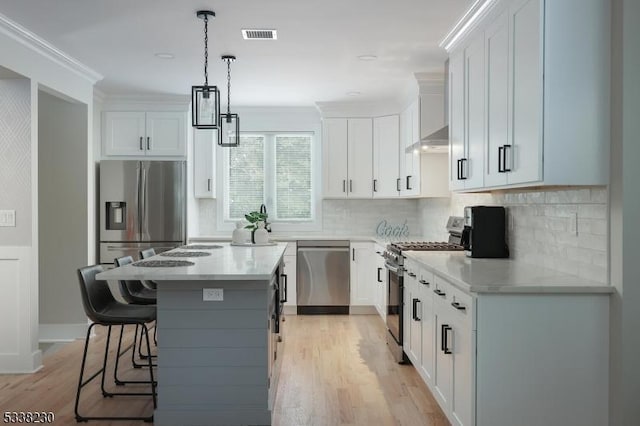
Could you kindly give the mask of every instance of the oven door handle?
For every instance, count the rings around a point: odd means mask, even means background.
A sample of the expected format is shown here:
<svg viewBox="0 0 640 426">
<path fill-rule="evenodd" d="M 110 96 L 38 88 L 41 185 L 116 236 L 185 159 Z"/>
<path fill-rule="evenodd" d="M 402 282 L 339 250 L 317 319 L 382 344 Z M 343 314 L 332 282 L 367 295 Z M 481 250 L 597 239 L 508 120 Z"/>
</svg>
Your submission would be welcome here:
<svg viewBox="0 0 640 426">
<path fill-rule="evenodd" d="M 392 265 L 387 262 L 385 262 L 385 268 L 394 273 L 399 275 L 400 269 L 399 267 L 396 267 Z"/>
</svg>

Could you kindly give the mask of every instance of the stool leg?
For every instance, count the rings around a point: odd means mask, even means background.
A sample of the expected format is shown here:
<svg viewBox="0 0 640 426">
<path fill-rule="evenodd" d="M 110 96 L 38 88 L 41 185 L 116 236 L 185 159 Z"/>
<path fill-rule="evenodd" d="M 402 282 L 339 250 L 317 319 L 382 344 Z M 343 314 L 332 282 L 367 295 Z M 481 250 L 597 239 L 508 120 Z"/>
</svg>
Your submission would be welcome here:
<svg viewBox="0 0 640 426">
<path fill-rule="evenodd" d="M 96 324 L 92 323 L 88 329 L 84 347 L 82 360 L 79 378 L 77 390 L 76 395 L 74 412 L 75 412 L 76 421 L 80 422 L 83 421 L 87 421 L 84 417 L 79 414 L 79 404 L 81 389 L 99 373 L 94 374 L 90 379 L 83 383 L 84 372 L 88 350 L 89 343 L 91 331 Z"/>
<path fill-rule="evenodd" d="M 150 377 L 152 394 L 154 410 L 157 406 L 156 383 L 154 379 L 153 368 L 151 357 L 148 358 L 149 373 Z M 148 329 L 146 324 L 142 324 L 145 336 L 147 349 L 149 353 L 151 349 Z"/>
<path fill-rule="evenodd" d="M 122 342 L 123 335 L 124 325 L 122 325 L 120 331 L 120 335 L 119 339 L 115 364 L 114 371 L 114 381 L 116 385 L 121 386 L 127 384 L 145 384 L 150 382 L 143 380 L 120 380 L 118 377 L 118 371 L 119 361 L 120 357 L 130 349 L 135 352 L 135 347 L 131 345 L 127 347 L 124 351 L 121 350 Z M 141 367 L 146 367 L 145 365 L 141 365 Z M 142 341 L 142 339 L 139 340 Z"/>
</svg>

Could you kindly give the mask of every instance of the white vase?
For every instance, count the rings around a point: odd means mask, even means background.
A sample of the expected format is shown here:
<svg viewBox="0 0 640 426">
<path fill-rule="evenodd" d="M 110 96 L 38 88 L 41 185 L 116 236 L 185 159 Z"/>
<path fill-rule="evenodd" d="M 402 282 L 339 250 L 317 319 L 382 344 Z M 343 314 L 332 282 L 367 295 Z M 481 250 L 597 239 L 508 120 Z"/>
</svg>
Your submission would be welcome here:
<svg viewBox="0 0 640 426">
<path fill-rule="evenodd" d="M 243 227 L 246 225 L 241 220 L 236 223 L 236 229 L 233 230 L 232 235 L 232 242 L 236 244 L 243 244 L 250 243 L 251 236 L 249 231 Z"/>
<path fill-rule="evenodd" d="M 267 244 L 268 242 L 268 232 L 265 228 L 265 225 L 263 221 L 257 223 L 258 227 L 259 228 L 254 231 L 254 240 L 255 244 Z"/>
</svg>

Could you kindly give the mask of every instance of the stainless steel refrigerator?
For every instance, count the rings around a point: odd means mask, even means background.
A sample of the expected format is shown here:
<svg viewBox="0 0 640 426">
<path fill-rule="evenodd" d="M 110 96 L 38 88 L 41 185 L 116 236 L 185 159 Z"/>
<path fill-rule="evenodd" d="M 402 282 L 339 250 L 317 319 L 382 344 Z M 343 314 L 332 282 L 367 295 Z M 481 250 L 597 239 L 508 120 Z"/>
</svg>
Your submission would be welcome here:
<svg viewBox="0 0 640 426">
<path fill-rule="evenodd" d="M 100 181 L 100 242 L 99 255 L 100 263 L 106 264 L 113 263 L 116 257 L 130 255 L 137 259 L 140 250 L 152 247 L 158 252 L 165 251 L 185 243 L 186 233 L 186 166 L 184 161 L 138 161 L 102 160 L 99 167 Z"/>
</svg>

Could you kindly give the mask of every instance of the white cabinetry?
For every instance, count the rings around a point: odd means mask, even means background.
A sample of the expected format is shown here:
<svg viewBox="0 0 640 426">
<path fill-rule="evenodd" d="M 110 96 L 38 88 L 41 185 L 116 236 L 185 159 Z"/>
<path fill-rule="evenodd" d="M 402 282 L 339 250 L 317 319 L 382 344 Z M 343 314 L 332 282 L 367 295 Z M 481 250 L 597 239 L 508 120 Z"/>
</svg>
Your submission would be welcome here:
<svg viewBox="0 0 640 426">
<path fill-rule="evenodd" d="M 182 112 L 117 112 L 109 111 L 104 113 L 103 120 L 103 133 L 102 142 L 104 156 L 147 156 L 170 157 L 184 157 L 186 153 L 186 114 Z"/>
<path fill-rule="evenodd" d="M 289 242 L 287 246 L 283 259 L 283 273 L 287 276 L 286 281 L 286 300 L 284 304 L 286 314 L 296 314 L 297 298 L 297 292 L 296 288 L 297 284 L 297 244 L 294 242 Z"/>
<path fill-rule="evenodd" d="M 398 188 L 400 151 L 400 143 L 399 134 L 400 130 L 399 115 L 389 115 L 391 116 L 378 117 L 373 119 L 373 198 L 384 198 L 397 197 L 399 194 Z"/>
<path fill-rule="evenodd" d="M 194 131 L 193 143 L 194 143 L 193 157 L 194 175 L 194 194 L 195 198 L 216 198 L 215 175 L 215 160 L 217 141 L 216 142 L 217 134 L 215 130 L 203 129 L 198 129 Z"/>
<path fill-rule="evenodd" d="M 323 166 L 324 178 L 323 193 L 326 198 L 372 198 L 373 169 L 373 126 L 372 119 L 368 118 L 345 119 L 339 118 L 323 120 Z"/>
<path fill-rule="evenodd" d="M 610 69 L 601 65 L 609 62 L 611 32 L 608 2 L 604 0 L 570 0 L 559 2 L 536 0 L 506 0 L 494 3 L 473 25 L 460 24 L 461 32 L 452 34 L 444 41 L 450 54 L 450 188 L 454 190 L 481 190 L 489 188 L 565 185 L 604 185 L 608 183 L 608 164 L 610 133 Z"/>
<path fill-rule="evenodd" d="M 475 189 L 483 186 L 484 143 L 485 139 L 485 101 L 484 37 L 477 37 L 457 57 L 450 59 L 451 103 L 451 109 L 452 135 L 450 185 L 450 189 Z"/>
<path fill-rule="evenodd" d="M 373 243 L 367 242 L 352 242 L 350 247 L 351 251 L 350 274 L 350 304 L 352 309 L 363 306 L 372 307 L 375 303 L 375 293 L 377 286 L 373 266 L 374 262 L 373 257 Z"/>
<path fill-rule="evenodd" d="M 384 322 L 386 322 L 387 302 L 387 271 L 385 267 L 385 260 L 382 254 L 384 253 L 385 247 L 376 244 L 374 257 L 375 261 L 373 263 L 375 267 L 375 281 L 374 300 L 376 309 Z"/>
<path fill-rule="evenodd" d="M 412 150 L 405 152 L 409 147 L 420 139 L 420 99 L 418 98 L 404 111 L 401 113 L 400 124 L 401 150 L 400 167 L 400 180 L 399 184 L 401 196 L 415 196 L 420 195 L 421 177 L 421 172 L 420 153 Z"/>
</svg>

